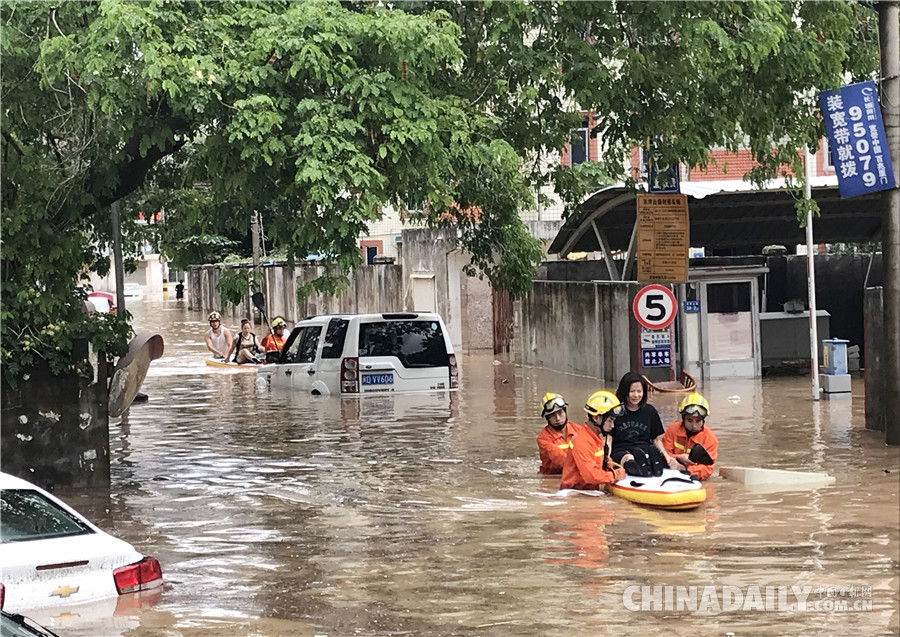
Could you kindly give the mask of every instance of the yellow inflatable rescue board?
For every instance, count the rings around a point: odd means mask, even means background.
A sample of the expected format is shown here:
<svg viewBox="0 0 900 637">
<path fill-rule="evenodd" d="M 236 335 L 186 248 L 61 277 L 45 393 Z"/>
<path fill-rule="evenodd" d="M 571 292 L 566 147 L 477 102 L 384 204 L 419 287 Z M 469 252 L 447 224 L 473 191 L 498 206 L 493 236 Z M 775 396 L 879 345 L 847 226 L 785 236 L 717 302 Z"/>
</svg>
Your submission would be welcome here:
<svg viewBox="0 0 900 637">
<path fill-rule="evenodd" d="M 226 361 L 222 359 L 212 358 L 206 358 L 206 364 L 207 366 L 219 368 L 228 368 L 240 371 L 255 371 L 262 365 L 249 363 L 241 364 L 231 361 Z"/>
<path fill-rule="evenodd" d="M 686 510 L 696 508 L 706 500 L 706 491 L 699 480 L 679 471 L 664 469 L 662 475 L 657 477 L 641 477 L 629 475 L 614 483 L 606 486 L 608 492 L 614 495 L 636 503 L 653 507 L 674 510 Z"/>
</svg>

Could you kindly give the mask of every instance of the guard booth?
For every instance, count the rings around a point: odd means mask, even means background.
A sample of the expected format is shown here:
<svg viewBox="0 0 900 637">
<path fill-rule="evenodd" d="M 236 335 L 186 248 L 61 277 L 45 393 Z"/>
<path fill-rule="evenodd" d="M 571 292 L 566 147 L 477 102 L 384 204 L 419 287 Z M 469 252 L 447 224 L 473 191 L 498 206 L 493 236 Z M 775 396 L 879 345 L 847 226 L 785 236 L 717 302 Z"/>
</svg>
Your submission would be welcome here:
<svg viewBox="0 0 900 637">
<path fill-rule="evenodd" d="M 561 263 L 558 278 L 549 266 L 547 280 L 604 280 L 632 284 L 636 281 L 688 281 L 668 286 L 675 292 L 678 306 L 671 346 L 671 366 L 648 367 L 650 380 L 676 380 L 675 372 L 684 370 L 698 381 L 716 378 L 761 377 L 763 365 L 763 336 L 761 312 L 767 269 L 761 253 L 764 246 L 775 243 L 787 245 L 805 243 L 805 232 L 797 223 L 794 198 L 781 179 L 772 181 L 763 191 L 744 181 L 681 182 L 681 193 L 688 197 L 689 237 L 684 242 L 685 228 L 675 225 L 673 215 L 660 215 L 658 200 L 656 215 L 642 215 L 636 191 L 620 185 L 601 189 L 581 204 L 579 213 L 568 218 L 547 251 L 565 260 L 571 252 L 602 254 L 602 261 Z M 870 195 L 849 200 L 841 199 L 833 176 L 812 177 L 812 191 L 822 213 L 815 230 L 819 242 L 868 240 L 880 225 L 880 206 Z M 640 251 L 662 262 L 686 251 L 685 245 L 760 256 L 738 257 L 742 263 L 713 262 L 714 257 L 692 259 L 685 277 L 649 278 L 638 273 L 646 257 L 637 258 Z M 631 368 L 643 369 L 645 351 L 666 347 L 664 333 L 646 337 L 640 329 L 632 331 Z M 649 253 L 639 237 L 647 225 L 653 224 L 658 237 Z M 590 274 L 583 277 L 574 269 L 580 265 Z M 767 325 L 774 327 L 778 321 L 767 320 Z"/>
<path fill-rule="evenodd" d="M 756 377 L 762 374 L 759 278 L 769 271 L 765 265 L 752 266 L 692 267 L 688 273 L 688 283 L 676 285 L 679 309 L 676 321 L 679 344 L 679 361 L 682 368 L 699 380 L 734 377 Z"/>
<path fill-rule="evenodd" d="M 769 271 L 764 265 L 748 266 L 694 267 L 688 271 L 688 284 L 646 285 L 634 295 L 633 308 L 635 323 L 632 332 L 632 367 L 652 381 L 679 381 L 681 369 L 699 381 L 718 378 L 761 376 L 762 362 L 760 319 L 759 277 Z M 645 321 L 647 298 L 650 305 L 673 306 L 675 320 L 670 324 L 655 324 Z M 648 290 L 661 292 L 650 296 Z"/>
</svg>

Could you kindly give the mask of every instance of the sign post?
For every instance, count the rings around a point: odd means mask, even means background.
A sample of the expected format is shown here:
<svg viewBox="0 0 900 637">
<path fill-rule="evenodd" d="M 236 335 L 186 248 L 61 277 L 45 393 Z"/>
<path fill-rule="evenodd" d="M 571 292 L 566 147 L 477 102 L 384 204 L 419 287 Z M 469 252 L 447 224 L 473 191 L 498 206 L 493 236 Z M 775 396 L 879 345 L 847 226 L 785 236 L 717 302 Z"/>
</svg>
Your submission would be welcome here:
<svg viewBox="0 0 900 637">
<path fill-rule="evenodd" d="M 636 295 L 633 302 L 633 313 L 639 325 L 640 368 L 670 368 L 670 378 L 674 378 L 674 353 L 673 348 L 674 342 L 672 325 L 677 311 L 677 301 L 671 290 L 661 285 L 654 284 L 643 287 Z"/>
<path fill-rule="evenodd" d="M 636 295 L 633 302 L 633 312 L 638 323 L 650 330 L 658 330 L 669 326 L 674 320 L 677 308 L 677 302 L 672 291 L 665 286 L 654 284 L 643 287 Z"/>
<path fill-rule="evenodd" d="M 637 195 L 637 280 L 644 282 L 687 282 L 689 239 L 689 225 L 687 196 L 679 194 Z"/>
</svg>

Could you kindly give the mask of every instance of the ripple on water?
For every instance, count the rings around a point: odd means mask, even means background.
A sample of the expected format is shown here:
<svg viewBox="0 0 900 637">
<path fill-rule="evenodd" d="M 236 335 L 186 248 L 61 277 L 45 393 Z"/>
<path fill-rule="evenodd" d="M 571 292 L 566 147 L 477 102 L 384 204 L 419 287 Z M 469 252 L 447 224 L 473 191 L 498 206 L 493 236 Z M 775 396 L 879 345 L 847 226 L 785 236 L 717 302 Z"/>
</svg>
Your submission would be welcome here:
<svg viewBox="0 0 900 637">
<path fill-rule="evenodd" d="M 203 314 L 180 310 L 186 320 L 165 325 L 148 302 L 135 311 L 139 327 L 163 331 L 168 355 L 152 365 L 143 389 L 151 398 L 111 425 L 113 493 L 85 492 L 78 507 L 162 562 L 168 585 L 157 608 L 139 619 L 148 634 L 294 634 L 537 635 L 658 634 L 661 619 L 672 634 L 829 634 L 897 634 L 898 456 L 864 431 L 861 408 L 812 404 L 807 379 L 712 381 L 702 386 L 714 409 L 709 421 L 720 439 L 720 464 L 826 471 L 839 477 L 834 486 L 807 492 L 756 493 L 717 477 L 708 483 L 708 503 L 693 512 L 654 511 L 612 497 L 559 493 L 559 479 L 538 477 L 535 437 L 543 425 L 536 402 L 545 391 L 559 391 L 574 406 L 606 382 L 493 362 L 493 356 L 462 355 L 463 390 L 451 396 L 317 398 L 257 387 L 254 374 L 216 372 L 204 365 Z M 742 612 L 716 615 L 669 612 L 632 613 L 623 607 L 623 590 L 632 585 L 871 585 L 874 611 L 838 614 Z M 678 398 L 652 397 L 666 423 L 674 419 Z"/>
</svg>

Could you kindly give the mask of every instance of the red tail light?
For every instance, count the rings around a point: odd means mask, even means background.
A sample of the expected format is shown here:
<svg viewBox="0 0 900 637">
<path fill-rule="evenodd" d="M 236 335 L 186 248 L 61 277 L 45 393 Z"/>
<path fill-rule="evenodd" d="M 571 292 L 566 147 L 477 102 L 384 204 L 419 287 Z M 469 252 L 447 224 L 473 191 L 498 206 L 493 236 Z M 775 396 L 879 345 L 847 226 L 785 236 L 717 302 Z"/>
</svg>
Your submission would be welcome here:
<svg viewBox="0 0 900 637">
<path fill-rule="evenodd" d="M 455 354 L 448 354 L 449 364 L 450 388 L 458 388 L 459 384 L 458 373 L 458 369 Z"/>
<path fill-rule="evenodd" d="M 359 393 L 359 384 L 358 359 L 354 357 L 342 358 L 341 371 L 341 393 Z"/>
<path fill-rule="evenodd" d="M 5 598 L 5 589 L 4 585 L 0 582 L 0 609 L 2 609 L 4 604 Z"/>
<path fill-rule="evenodd" d="M 162 584 L 162 574 L 160 564 L 155 558 L 146 557 L 139 562 L 116 569 L 113 573 L 116 586 L 119 594 L 125 594 L 153 588 Z"/>
</svg>

